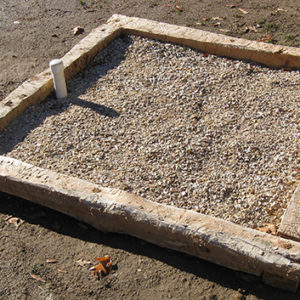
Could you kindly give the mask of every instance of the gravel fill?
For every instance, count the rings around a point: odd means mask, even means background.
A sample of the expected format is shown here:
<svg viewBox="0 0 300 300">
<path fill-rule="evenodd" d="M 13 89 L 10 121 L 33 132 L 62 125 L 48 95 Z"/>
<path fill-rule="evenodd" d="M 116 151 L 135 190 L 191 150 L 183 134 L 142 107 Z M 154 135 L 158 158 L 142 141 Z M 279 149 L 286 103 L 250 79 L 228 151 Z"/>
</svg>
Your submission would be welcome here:
<svg viewBox="0 0 300 300">
<path fill-rule="evenodd" d="M 196 211 L 225 219 L 249 227 L 262 226 L 264 222 L 278 224 L 297 184 L 296 175 L 300 165 L 299 146 L 300 125 L 299 120 L 300 71 L 276 70 L 250 63 L 207 55 L 185 47 L 134 36 L 124 36 L 115 40 L 104 50 L 97 55 L 91 65 L 68 83 L 69 95 L 68 99 L 58 100 L 50 97 L 47 101 L 28 109 L 4 131 L 0 133 L 0 153 L 35 165 L 85 179 L 101 185 L 118 188 L 138 194 L 150 200 Z"/>
</svg>

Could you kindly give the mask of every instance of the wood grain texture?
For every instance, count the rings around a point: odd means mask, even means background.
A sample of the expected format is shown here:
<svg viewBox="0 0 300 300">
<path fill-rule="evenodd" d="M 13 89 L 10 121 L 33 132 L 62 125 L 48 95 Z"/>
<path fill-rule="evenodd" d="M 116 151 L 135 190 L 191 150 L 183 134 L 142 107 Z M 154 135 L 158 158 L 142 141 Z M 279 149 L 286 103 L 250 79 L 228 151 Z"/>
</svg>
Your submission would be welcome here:
<svg viewBox="0 0 300 300">
<path fill-rule="evenodd" d="M 96 28 L 76 45 L 62 58 L 65 68 L 65 74 L 67 79 L 71 78 L 86 67 L 86 66 L 100 50 L 104 48 L 109 42 L 117 37 L 122 33 L 131 33 L 188 46 L 208 53 L 232 58 L 248 60 L 264 64 L 268 66 L 277 67 L 300 68 L 300 49 L 298 48 L 264 43 L 212 33 L 197 29 L 163 23 L 145 19 L 132 17 L 128 17 L 121 15 L 113 15 L 106 23 Z M 10 122 L 24 111 L 28 107 L 44 100 L 53 90 L 53 84 L 49 69 L 26 81 L 5 98 L 0 104 L 0 130 L 3 130 Z"/>
<path fill-rule="evenodd" d="M 260 276 L 266 284 L 294 291 L 298 288 L 300 277 L 300 243 L 283 239 L 279 237 L 264 233 L 213 217 L 190 211 L 148 201 L 136 195 L 114 189 L 107 188 L 82 180 L 30 165 L 11 158 L 0 156 L 0 190 L 7 193 L 24 198 L 74 217 L 89 224 L 94 227 L 103 231 L 129 234 L 160 246 L 180 251 L 215 263 L 236 270 Z"/>
<path fill-rule="evenodd" d="M 39 103 L 46 99 L 54 90 L 52 77 L 49 68 L 43 72 L 26 81 L 11 93 L 3 100 L 0 103 L 0 131 L 4 129 L 11 121 L 21 114 L 28 107 Z M 72 48 L 62 59 L 65 68 L 64 72 L 65 72 L 66 79 L 70 79 L 86 67 L 97 53 L 107 45 L 110 41 L 114 39 L 120 34 L 121 30 L 119 26 L 116 26 L 114 22 L 110 24 L 105 24 L 96 28 L 87 36 Z"/>
<path fill-rule="evenodd" d="M 40 168 L 6 157 L 0 157 L 0 190 L 49 207 L 74 217 L 104 231 L 124 233 L 135 236 L 160 246 L 184 252 L 233 269 L 261 276 L 264 282 L 273 286 L 295 291 L 299 285 L 300 275 L 300 243 L 288 240 L 247 228 L 216 218 L 177 208 L 155 203 L 125 192 L 102 187 L 85 181 Z M 132 33 L 188 46 L 212 54 L 258 62 L 270 66 L 300 68 L 300 49 L 289 47 L 255 42 L 189 28 L 137 18 L 131 18 L 115 14 L 108 22 L 94 30 L 63 57 L 66 77 L 70 78 L 83 69 L 102 48 L 123 32 Z M 48 69 L 23 84 L 0 103 L 0 130 L 4 129 L 8 124 L 28 107 L 44 100 L 53 90 L 53 83 Z M 285 214 L 280 230 L 285 235 L 299 240 L 299 219 L 297 215 L 300 204 L 298 187 Z"/>
<path fill-rule="evenodd" d="M 299 184 L 293 195 L 287 208 L 284 214 L 279 228 L 279 232 L 282 236 L 287 237 L 293 239 L 297 241 L 300 241 L 300 184 Z"/>
<path fill-rule="evenodd" d="M 300 49 L 295 47 L 291 47 L 247 40 L 209 32 L 197 29 L 163 23 L 155 21 L 144 19 L 119 15 L 113 15 L 109 22 L 113 21 L 118 22 L 126 33 L 131 33 L 174 43 L 191 47 L 207 53 L 233 58 L 254 61 L 268 66 L 277 67 L 300 68 Z"/>
</svg>

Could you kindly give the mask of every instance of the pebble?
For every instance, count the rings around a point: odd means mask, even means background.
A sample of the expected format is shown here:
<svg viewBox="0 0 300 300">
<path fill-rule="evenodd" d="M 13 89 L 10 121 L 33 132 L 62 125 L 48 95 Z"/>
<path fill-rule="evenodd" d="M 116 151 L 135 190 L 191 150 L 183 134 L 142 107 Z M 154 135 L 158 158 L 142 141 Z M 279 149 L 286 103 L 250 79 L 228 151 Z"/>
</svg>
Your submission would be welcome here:
<svg viewBox="0 0 300 300">
<path fill-rule="evenodd" d="M 244 295 L 240 293 L 238 293 L 234 295 L 234 299 L 232 300 L 241 300 L 245 299 Z"/>
<path fill-rule="evenodd" d="M 47 168 L 66 174 L 82 178 L 104 186 L 118 188 L 141 195 L 147 199 L 207 214 L 253 228 L 269 223 L 279 224 L 282 215 L 298 183 L 292 175 L 300 167 L 299 145 L 299 95 L 300 71 L 287 71 L 271 69 L 251 63 L 209 55 L 181 46 L 134 36 L 124 36 L 115 40 L 95 57 L 90 66 L 68 83 L 69 97 L 60 101 L 52 98 L 27 110 L 0 134 L 0 153 L 43 168 Z"/>
</svg>

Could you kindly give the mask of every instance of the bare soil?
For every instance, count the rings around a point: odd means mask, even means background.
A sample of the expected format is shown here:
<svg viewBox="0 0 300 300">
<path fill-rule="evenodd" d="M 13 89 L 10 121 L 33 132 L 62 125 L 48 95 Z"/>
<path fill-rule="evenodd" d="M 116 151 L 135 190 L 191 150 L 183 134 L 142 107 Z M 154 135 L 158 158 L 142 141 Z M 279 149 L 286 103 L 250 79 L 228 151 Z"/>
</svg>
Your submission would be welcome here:
<svg viewBox="0 0 300 300">
<path fill-rule="evenodd" d="M 73 219 L 48 209 L 14 197 L 1 193 L 0 210 L 0 253 L 1 257 L 0 274 L 0 299 L 165 299 L 299 299 L 300 293 L 293 294 L 265 286 L 257 278 L 229 270 L 189 256 L 157 247 L 131 237 L 114 234 L 105 234 L 95 230 Z M 255 40 L 263 39 L 269 42 L 295 46 L 299 46 L 299 27 L 300 3 L 293 1 L 282 1 L 278 2 L 270 0 L 244 1 L 179 0 L 175 1 L 156 0 L 142 1 L 112 1 L 47 0 L 43 1 L 29 0 L 0 0 L 0 54 L 1 60 L 0 83 L 0 100 L 25 80 L 46 68 L 51 59 L 63 56 L 67 51 L 94 28 L 105 22 L 112 14 L 116 13 L 147 18 Z M 99 280 L 94 278 L 89 270 L 90 265 L 81 266 L 75 262 L 81 259 L 94 262 L 94 258 L 109 254 L 114 264 L 113 272 Z M 7 222 L 11 216 L 21 218 L 25 222 L 16 229 L 14 225 Z M 79 25 L 86 29 L 82 35 L 74 36 L 71 29 Z M 47 259 L 55 259 L 56 263 L 46 263 Z M 45 282 L 39 281 L 36 276 L 40 276 Z"/>
</svg>

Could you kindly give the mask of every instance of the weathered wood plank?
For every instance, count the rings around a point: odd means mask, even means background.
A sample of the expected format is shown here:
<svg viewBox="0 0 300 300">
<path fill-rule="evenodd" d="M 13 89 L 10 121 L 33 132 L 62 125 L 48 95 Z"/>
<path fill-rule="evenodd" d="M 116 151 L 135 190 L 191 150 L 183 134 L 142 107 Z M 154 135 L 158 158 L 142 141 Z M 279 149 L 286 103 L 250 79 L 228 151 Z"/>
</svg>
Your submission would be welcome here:
<svg viewBox="0 0 300 300">
<path fill-rule="evenodd" d="M 109 21 L 118 21 L 123 29 L 127 33 L 131 33 L 170 42 L 188 46 L 208 53 L 232 58 L 248 60 L 264 64 L 265 65 L 275 67 L 283 67 L 300 68 L 300 49 L 295 47 L 291 47 L 247 40 L 209 32 L 197 29 L 163 23 L 155 21 L 133 17 L 128 17 L 120 15 L 113 15 Z"/>
<path fill-rule="evenodd" d="M 255 61 L 269 66 L 278 67 L 283 67 L 300 68 L 300 48 L 275 45 L 226 36 L 225 35 L 212 33 L 197 29 L 163 23 L 155 21 L 119 15 L 113 15 L 106 24 L 102 25 L 95 29 L 75 46 L 62 58 L 65 68 L 65 76 L 69 79 L 84 68 L 91 61 L 94 56 L 112 40 L 118 36 L 123 32 L 128 33 L 132 33 L 188 46 L 212 54 L 234 58 Z M 3 130 L 12 120 L 23 112 L 28 106 L 33 105 L 42 101 L 53 91 L 53 84 L 49 69 L 26 81 L 5 98 L 0 104 L 0 130 Z"/>
<path fill-rule="evenodd" d="M 11 121 L 21 114 L 24 110 L 30 106 L 41 102 L 47 98 L 54 90 L 52 77 L 49 68 L 43 72 L 26 81 L 11 93 L 3 100 L 0 103 L 0 131 L 4 129 Z M 87 65 L 99 51 L 105 47 L 108 43 L 119 35 L 121 31 L 120 27 L 113 22 L 110 24 L 105 24 L 96 28 L 87 36 L 78 43 L 62 58 L 65 69 L 65 75 L 68 80 L 86 67 Z"/>
<path fill-rule="evenodd" d="M 287 237 L 293 239 L 297 241 L 300 241 L 300 184 L 299 184 L 293 195 L 287 208 L 284 214 L 279 228 L 279 232 L 282 236 Z"/>
<path fill-rule="evenodd" d="M 16 160 L 0 157 L 0 190 L 52 208 L 84 221 L 101 230 L 130 234 L 161 246 L 181 251 L 233 269 L 261 276 L 265 282 L 271 285 L 291 290 L 297 290 L 300 278 L 300 244 L 253 230 L 219 219 L 192 212 L 147 201 L 138 196 L 119 191 L 101 187 L 88 182 L 32 166 Z M 94 55 L 122 32 L 136 34 L 189 46 L 212 54 L 250 60 L 271 66 L 300 68 L 300 49 L 262 43 L 235 38 L 194 29 L 137 18 L 130 18 L 115 14 L 107 23 L 97 28 L 63 57 L 66 77 L 70 78 L 85 67 L 90 62 Z M 21 85 L 0 103 L 0 130 L 6 127 L 8 123 L 23 112 L 29 105 L 33 105 L 45 99 L 53 90 L 49 69 Z M 299 210 L 299 186 L 283 219 L 282 225 L 279 230 L 284 235 L 299 240 L 299 220 L 296 215 Z"/>
<path fill-rule="evenodd" d="M 102 187 L 89 182 L 57 173 L 49 170 L 38 168 L 14 159 L 0 156 L 0 190 L 32 201 L 59 211 L 74 217 L 104 231 L 124 233 L 134 236 L 164 247 L 184 252 L 229 268 L 261 276 L 264 282 L 271 285 L 294 291 L 298 288 L 300 277 L 300 243 L 287 240 L 228 222 L 220 219 L 193 212 L 148 201 L 138 196 L 121 191 Z"/>
</svg>

